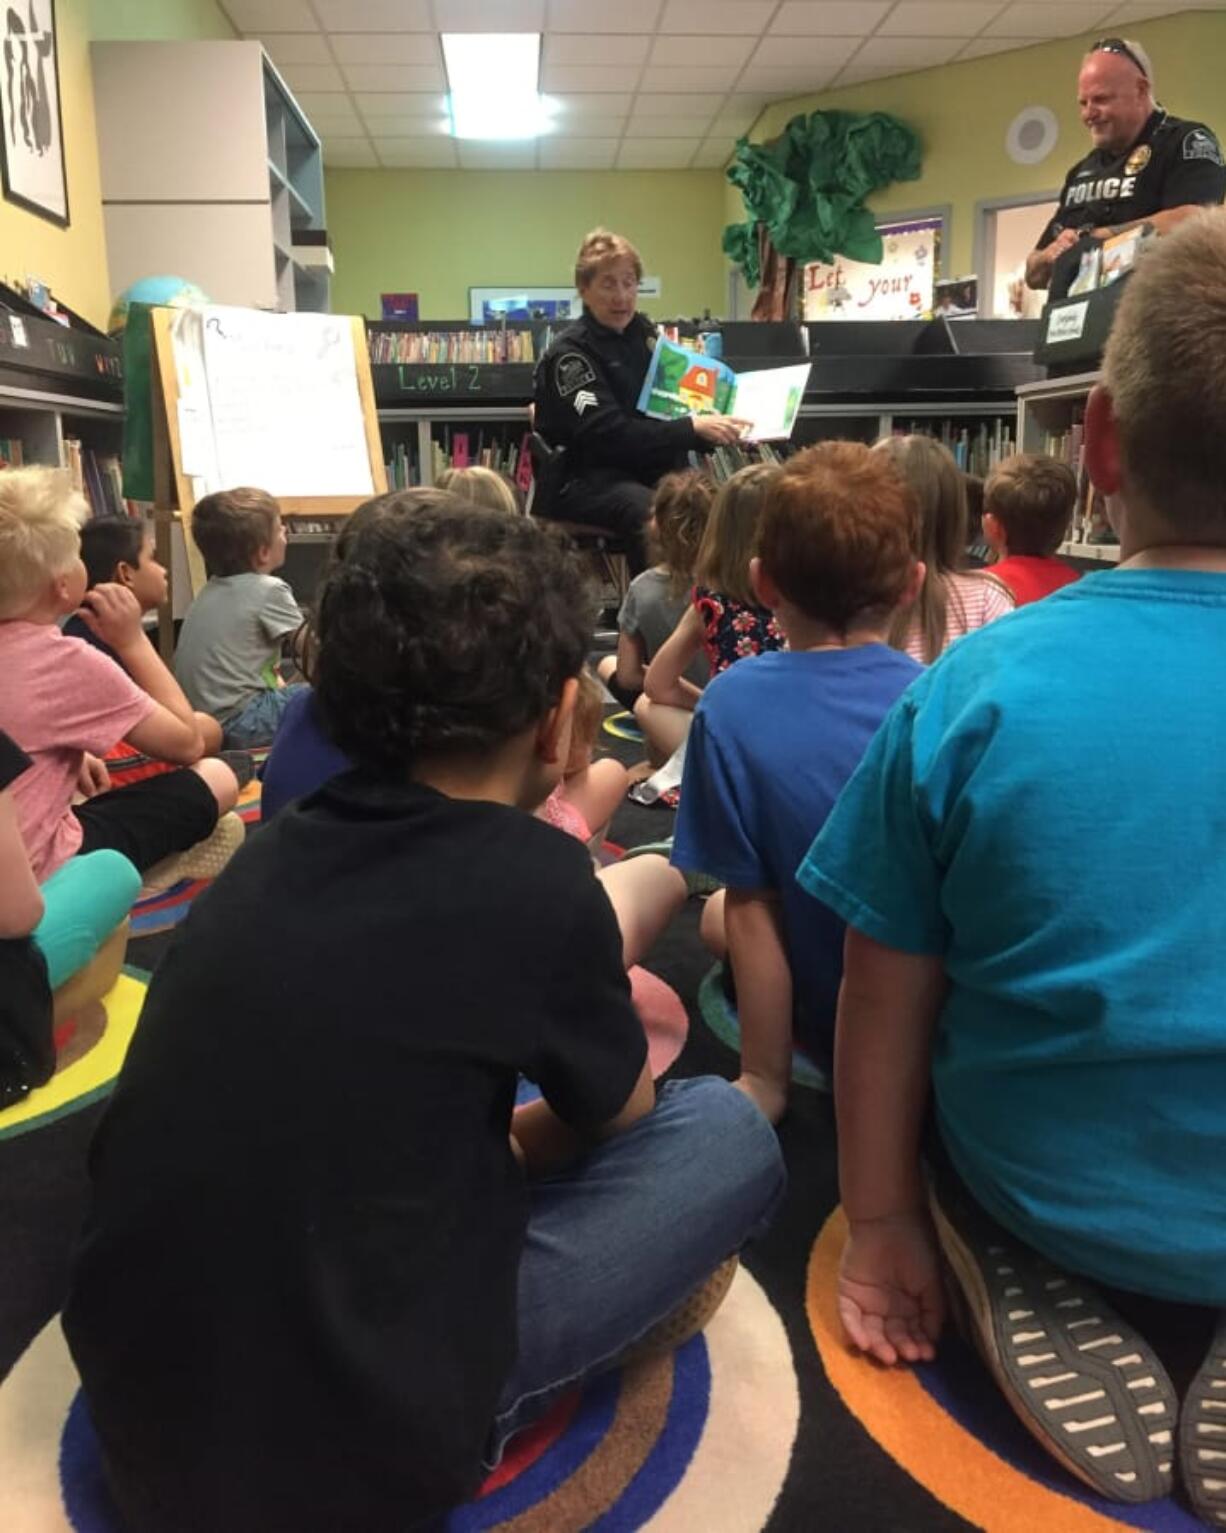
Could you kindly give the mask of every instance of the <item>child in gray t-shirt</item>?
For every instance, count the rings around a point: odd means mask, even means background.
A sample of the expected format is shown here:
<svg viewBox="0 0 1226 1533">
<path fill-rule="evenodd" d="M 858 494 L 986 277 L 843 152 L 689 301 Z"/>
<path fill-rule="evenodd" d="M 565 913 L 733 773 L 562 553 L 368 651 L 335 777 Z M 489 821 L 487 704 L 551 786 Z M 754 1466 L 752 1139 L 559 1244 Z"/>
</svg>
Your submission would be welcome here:
<svg viewBox="0 0 1226 1533">
<path fill-rule="evenodd" d="M 302 684 L 282 685 L 277 668 L 286 640 L 297 634 L 305 620 L 287 583 L 272 574 L 285 562 L 286 536 L 277 502 L 263 491 L 246 488 L 212 494 L 199 501 L 191 517 L 191 534 L 204 559 L 209 578 L 191 606 L 182 627 L 175 659 L 175 674 L 194 707 L 220 720 L 227 748 L 246 748 L 270 744 L 286 706 Z"/>
<path fill-rule="evenodd" d="M 647 665 L 673 631 L 688 606 L 694 559 L 704 530 L 716 486 L 706 474 L 692 470 L 666 475 L 656 488 L 646 531 L 657 563 L 633 579 L 618 615 L 619 638 L 616 655 L 606 656 L 598 666 L 598 675 L 616 699 L 630 709 L 641 692 Z M 703 688 L 711 675 L 705 655 L 700 652 L 688 666 L 684 675 L 697 687 Z"/>
</svg>

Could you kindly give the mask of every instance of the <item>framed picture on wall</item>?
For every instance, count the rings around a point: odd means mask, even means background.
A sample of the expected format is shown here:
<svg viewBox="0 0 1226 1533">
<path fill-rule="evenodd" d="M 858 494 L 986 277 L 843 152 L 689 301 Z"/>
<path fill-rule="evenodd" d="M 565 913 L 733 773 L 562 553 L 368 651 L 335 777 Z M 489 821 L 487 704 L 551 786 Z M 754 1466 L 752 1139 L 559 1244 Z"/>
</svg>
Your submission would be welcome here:
<svg viewBox="0 0 1226 1533">
<path fill-rule="evenodd" d="M 504 287 L 469 287 L 470 322 L 475 325 L 497 324 L 504 318 L 510 322 L 534 320 L 568 320 L 581 314 L 582 306 L 574 287 Z"/>
<path fill-rule="evenodd" d="M 5 0 L 0 28 L 0 178 L 5 199 L 64 227 L 70 224 L 63 145 L 54 0 Z"/>
</svg>

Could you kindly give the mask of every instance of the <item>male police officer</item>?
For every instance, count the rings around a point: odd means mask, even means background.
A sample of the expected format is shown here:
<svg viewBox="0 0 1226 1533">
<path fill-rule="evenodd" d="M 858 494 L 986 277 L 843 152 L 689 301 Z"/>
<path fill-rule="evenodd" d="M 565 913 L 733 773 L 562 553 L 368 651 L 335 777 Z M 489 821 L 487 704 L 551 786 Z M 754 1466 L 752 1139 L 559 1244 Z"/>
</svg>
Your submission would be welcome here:
<svg viewBox="0 0 1226 1533">
<path fill-rule="evenodd" d="M 628 240 L 600 228 L 585 237 L 576 262 L 575 281 L 585 307 L 582 318 L 566 327 L 542 356 L 535 373 L 535 429 L 560 457 L 547 466 L 539 463 L 535 515 L 606 528 L 623 540 L 631 574 L 639 573 L 646 565 L 644 530 L 654 484 L 666 472 L 686 465 L 688 451 L 736 441 L 745 424 L 717 414 L 665 421 L 651 420 L 637 413 L 636 406 L 654 346 L 655 328 L 646 316 L 636 312 L 637 287 L 642 273 L 641 257 Z"/>
<path fill-rule="evenodd" d="M 1162 235 L 1203 206 L 1220 203 L 1226 193 L 1226 165 L 1215 133 L 1201 123 L 1175 118 L 1154 103 L 1153 72 L 1147 54 L 1138 43 L 1112 36 L 1095 43 L 1085 58 L 1078 79 L 1079 113 L 1091 136 L 1093 149 L 1067 173 L 1058 208 L 1026 262 L 1026 283 L 1033 288 L 1051 287 L 1054 297 L 1064 294 L 1076 273 L 1078 259 L 1066 255 L 1084 238 L 1101 239 L 1146 222 Z"/>
</svg>

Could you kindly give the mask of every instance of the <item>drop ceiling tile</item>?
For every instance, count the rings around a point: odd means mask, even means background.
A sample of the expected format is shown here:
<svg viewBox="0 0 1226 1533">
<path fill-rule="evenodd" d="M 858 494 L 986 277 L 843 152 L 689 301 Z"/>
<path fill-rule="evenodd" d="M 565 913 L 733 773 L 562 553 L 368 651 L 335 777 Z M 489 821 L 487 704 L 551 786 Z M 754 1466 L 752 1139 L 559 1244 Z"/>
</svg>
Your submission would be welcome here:
<svg viewBox="0 0 1226 1533">
<path fill-rule="evenodd" d="M 281 73 L 294 91 L 344 91 L 344 82 L 335 64 L 300 64 L 277 65 Z"/>
<path fill-rule="evenodd" d="M 393 137 L 388 139 L 376 138 L 374 144 L 380 162 L 384 167 L 405 168 L 440 168 L 455 167 L 459 164 L 455 139 L 426 137 Z"/>
<path fill-rule="evenodd" d="M 646 58 L 651 40 L 648 36 L 628 35 L 600 35 L 546 34 L 543 43 L 543 63 L 547 66 L 595 65 L 604 66 L 641 66 Z"/>
<path fill-rule="evenodd" d="M 554 136 L 541 139 L 538 144 L 538 160 L 542 169 L 613 169 L 620 142 L 618 137 L 577 138 Z"/>
<path fill-rule="evenodd" d="M 660 116 L 707 116 L 722 109 L 727 99 L 723 92 L 703 93 L 662 93 L 640 92 L 634 101 L 632 115 L 637 118 Z"/>
<path fill-rule="evenodd" d="M 1102 24 L 1114 28 L 1140 20 L 1169 15 L 1182 10 L 1218 10 L 1222 8 L 1221 0 L 1178 0 L 1174 3 L 1163 3 L 1159 0 L 1131 0 L 1111 11 Z"/>
<path fill-rule="evenodd" d="M 846 37 L 794 37 L 768 36 L 759 44 L 750 61 L 750 71 L 762 68 L 778 68 L 801 69 L 809 66 L 815 75 L 829 73 L 849 60 L 860 44 L 858 39 Z"/>
<path fill-rule="evenodd" d="M 752 67 L 743 72 L 739 83 L 760 93 L 765 99 L 776 100 L 786 96 L 812 94 L 825 89 L 835 78 L 837 66 L 823 68 L 816 64 L 808 65 L 799 64 L 792 68 L 774 68 Z"/>
<path fill-rule="evenodd" d="M 369 140 L 365 138 L 330 138 L 324 140 L 322 147 L 324 166 L 331 168 L 377 168 L 378 162 L 375 152 Z"/>
<path fill-rule="evenodd" d="M 617 157 L 618 169 L 685 168 L 702 140 L 697 138 L 689 139 L 640 139 L 624 141 Z"/>
<path fill-rule="evenodd" d="M 908 66 L 900 65 L 866 64 L 855 59 L 838 74 L 834 83 L 836 87 L 850 86 L 908 72 Z"/>
<path fill-rule="evenodd" d="M 351 90 L 363 92 L 418 92 L 443 91 L 446 87 L 444 71 L 441 62 L 436 65 L 346 65 L 342 71 Z"/>
<path fill-rule="evenodd" d="M 650 64 L 660 66 L 701 66 L 742 65 L 748 60 L 756 39 L 750 36 L 702 37 L 671 35 L 657 37 L 651 49 Z"/>
<path fill-rule="evenodd" d="M 544 31 L 544 0 L 433 0 L 434 14 L 438 32 L 473 32 L 490 33 L 524 31 L 537 32 Z"/>
<path fill-rule="evenodd" d="M 380 118 L 399 115 L 430 117 L 443 112 L 446 107 L 446 95 L 442 90 L 418 92 L 404 91 L 380 92 L 357 92 L 353 97 L 363 117 L 374 126 Z"/>
<path fill-rule="evenodd" d="M 710 138 L 702 144 L 691 162 L 693 168 L 722 169 L 730 158 L 734 147 L 729 140 L 721 138 Z"/>
<path fill-rule="evenodd" d="M 624 115 L 603 117 L 588 115 L 579 116 L 560 112 L 553 119 L 554 127 L 550 137 L 582 136 L 588 138 L 622 137 L 627 119 Z"/>
<path fill-rule="evenodd" d="M 426 33 L 381 34 L 377 33 L 337 33 L 329 36 L 335 59 L 341 64 L 385 64 L 438 65 L 441 59 L 440 45 L 436 37 Z"/>
<path fill-rule="evenodd" d="M 992 54 L 1033 46 L 1037 40 L 1010 38 L 980 37 L 971 40 L 956 57 L 958 61 L 988 56 Z"/>
<path fill-rule="evenodd" d="M 369 131 L 382 137 L 397 137 L 402 136 L 415 137 L 445 135 L 450 133 L 450 118 L 441 110 L 431 116 L 401 115 L 378 117 L 368 122 Z"/>
<path fill-rule="evenodd" d="M 562 93 L 633 91 L 639 84 L 640 68 L 632 66 L 606 68 L 598 66 L 568 65 L 547 65 L 541 71 L 541 89 L 551 94 Z"/>
<path fill-rule="evenodd" d="M 968 38 L 976 34 L 1001 12 L 1001 0 L 901 0 L 883 21 L 877 35 L 937 38 L 942 37 Z"/>
<path fill-rule="evenodd" d="M 751 107 L 721 112 L 713 121 L 710 130 L 711 134 L 722 134 L 731 140 L 748 133 L 761 114 L 762 108 L 761 103 L 756 103 Z"/>
<path fill-rule="evenodd" d="M 654 32 L 664 0 L 619 0 L 615 6 L 608 0 L 546 0 L 546 30 L 550 32 L 605 33 L 618 32 L 648 34 Z"/>
<path fill-rule="evenodd" d="M 360 136 L 366 132 L 366 126 L 351 108 L 347 111 L 338 110 L 322 112 L 304 109 L 307 119 L 318 136 L 325 137 L 347 137 Z"/>
<path fill-rule="evenodd" d="M 650 92 L 717 92 L 729 90 L 738 77 L 740 69 L 735 65 L 712 67 L 698 65 L 688 66 L 649 66 L 644 71 L 641 84 L 643 90 Z"/>
<path fill-rule="evenodd" d="M 362 129 L 350 97 L 342 91 L 332 92 L 296 92 L 296 101 L 314 125 L 325 119 L 351 121 L 354 133 L 360 133 Z"/>
<path fill-rule="evenodd" d="M 775 8 L 775 0 L 667 0 L 659 25 L 660 32 L 710 36 L 743 34 L 758 35 L 768 23 Z"/>
<path fill-rule="evenodd" d="M 531 170 L 536 168 L 536 140 L 509 142 L 468 140 L 458 142 L 459 163 L 462 169 L 519 170 Z"/>
<path fill-rule="evenodd" d="M 427 0 L 313 0 L 325 30 L 341 32 L 428 32 L 434 29 Z"/>
<path fill-rule="evenodd" d="M 630 109 L 634 99 L 633 91 L 614 92 L 550 93 L 561 111 L 568 116 L 585 117 L 590 116 L 603 117 L 624 116 Z"/>
<path fill-rule="evenodd" d="M 711 113 L 700 117 L 685 116 L 675 117 L 654 117 L 642 119 L 631 118 L 625 130 L 626 138 L 679 137 L 690 138 L 701 137 L 707 132 L 711 121 Z"/>
<path fill-rule="evenodd" d="M 785 0 L 771 23 L 769 35 L 863 36 L 869 34 L 890 9 L 890 0 Z"/>
<path fill-rule="evenodd" d="M 1065 4 L 1038 3 L 1034 0 L 1016 0 L 983 30 L 986 36 L 1006 36 L 1035 39 L 1063 36 L 1094 29 L 1111 13 L 1112 6 L 1100 0 L 1065 0 Z"/>
<path fill-rule="evenodd" d="M 865 40 L 853 61 L 855 66 L 879 67 L 897 70 L 917 70 L 948 62 L 964 44 L 957 39 L 912 37 L 874 37 Z"/>
<path fill-rule="evenodd" d="M 224 0 L 224 8 L 240 33 L 290 32 L 307 32 L 320 30 L 308 0 Z"/>
<path fill-rule="evenodd" d="M 282 72 L 289 66 L 310 64 L 323 65 L 332 63 L 327 41 L 322 33 L 290 33 L 284 34 L 269 34 L 265 39 L 255 38 L 263 42 L 267 52 Z"/>
</svg>

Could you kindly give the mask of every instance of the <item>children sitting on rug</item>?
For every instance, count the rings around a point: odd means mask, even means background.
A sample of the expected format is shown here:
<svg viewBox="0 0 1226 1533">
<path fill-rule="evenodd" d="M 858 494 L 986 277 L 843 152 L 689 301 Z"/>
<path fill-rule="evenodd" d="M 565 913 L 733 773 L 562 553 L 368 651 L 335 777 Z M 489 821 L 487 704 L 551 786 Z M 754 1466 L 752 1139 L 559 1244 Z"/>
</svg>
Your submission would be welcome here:
<svg viewBox="0 0 1226 1533">
<path fill-rule="evenodd" d="M 155 558 L 153 529 L 146 523 L 129 516 L 93 516 L 81 527 L 81 555 L 86 571 L 88 590 L 108 581 L 127 587 L 136 599 L 143 616 L 156 611 L 167 599 L 167 569 Z M 132 747 L 120 742 L 104 759 L 112 781 L 117 786 L 172 769 L 166 764 L 149 760 Z M 101 640 L 80 614 L 73 614 L 62 627 L 66 635 L 86 641 L 122 665 L 117 655 Z M 215 718 L 197 711 L 195 717 L 206 756 L 218 755 L 222 748 L 222 728 Z M 233 755 L 227 764 L 236 767 Z"/>
<path fill-rule="evenodd" d="M 626 979 L 617 927 L 583 846 L 530 815 L 562 774 L 591 621 L 591 601 L 577 557 L 535 520 L 449 504 L 376 519 L 359 531 L 328 575 L 320 606 L 316 696 L 327 730 L 357 767 L 282 811 L 230 866 L 153 978 L 140 1025 L 92 1151 L 92 1201 L 63 1321 L 119 1507 L 130 1533 L 267 1533 L 274 1528 L 398 1533 L 472 1494 L 512 1434 L 643 1339 L 772 1215 L 783 1185 L 776 1135 L 747 1096 L 714 1077 L 673 1082 L 655 1093 Z M 519 1071 L 540 1083 L 545 1099 L 511 1117 Z"/>
<path fill-rule="evenodd" d="M 665 761 L 684 743 L 701 690 L 686 677 L 687 668 L 698 654 L 705 653 L 712 677 L 743 657 L 783 647 L 783 636 L 772 614 L 759 604 L 748 582 L 749 561 L 754 549 L 763 496 L 775 469 L 760 463 L 737 471 L 719 490 L 713 502 L 695 564 L 695 583 L 690 603 L 676 628 L 649 665 L 644 682 L 644 694 L 634 708 L 656 763 Z"/>
<path fill-rule="evenodd" d="M 1085 420 L 1086 464 L 1119 533 L 1123 560 L 966 639 L 909 689 L 878 733 L 800 871 L 804 885 L 850 924 L 837 1029 L 840 1184 L 850 1228 L 838 1304 L 850 1342 L 885 1364 L 931 1358 L 944 1313 L 940 1253 L 964 1295 L 975 1337 L 1012 1408 L 1061 1463 L 1107 1499 L 1134 1503 L 1167 1494 L 1177 1474 L 1198 1517 L 1226 1521 L 1223 1436 L 1226 1372 L 1226 817 L 1222 813 L 1226 707 L 1220 669 L 1226 620 L 1226 212 L 1200 213 L 1160 240 L 1124 291 Z M 1214 1338 L 1182 1401 L 1148 1336 L 1164 1306 L 1148 1304 L 1144 1333 L 1126 1318 L 1138 1295 L 1175 1304 L 1180 1332 Z M 931 1093 L 936 1105 L 930 1188 L 919 1164 Z"/>
<path fill-rule="evenodd" d="M 87 592 L 78 528 L 88 509 L 62 470 L 27 468 L 0 472 L 0 726 L 35 763 L 15 781 L 13 789 L 19 825 L 36 879 L 41 883 L 73 856 L 105 847 L 120 851 L 142 873 L 169 856 L 205 842 L 237 799 L 238 786 L 232 769 L 215 758 L 202 759 L 203 746 L 193 709 L 145 635 L 137 598 L 122 585 L 104 583 Z M 187 768 L 114 789 L 100 757 L 123 739 L 145 754 Z M 121 663 L 61 631 L 57 620 L 77 611 Z M 243 836 L 241 823 L 234 819 L 219 834 Z"/>
<path fill-rule="evenodd" d="M 1079 579 L 1079 573 L 1055 555 L 1068 532 L 1077 496 L 1077 479 L 1070 466 L 1052 457 L 1035 454 L 1017 454 L 1003 460 L 991 474 L 985 487 L 982 523 L 984 538 L 996 555 L 990 573 L 1008 588 L 1018 606 L 1032 602 Z"/>
<path fill-rule="evenodd" d="M 641 696 L 647 667 L 685 615 L 693 580 L 693 571 L 716 487 L 708 475 L 691 470 L 665 475 L 655 489 L 645 530 L 648 546 L 656 563 L 632 580 L 617 618 L 618 638 L 616 654 L 604 657 L 598 665 L 598 676 L 623 708 L 632 709 Z M 683 671 L 684 678 L 700 690 L 710 678 L 710 666 L 705 654 L 697 652 Z"/>
<path fill-rule="evenodd" d="M 918 553 L 928 573 L 915 603 L 895 613 L 888 642 L 925 664 L 934 662 L 954 640 L 1012 611 L 1014 602 L 1007 588 L 986 571 L 965 569 L 967 541 L 967 482 L 947 447 L 928 436 L 912 435 L 885 437 L 872 449 L 890 460 L 909 486 L 916 499 L 919 517 Z"/>
<path fill-rule="evenodd" d="M 301 683 L 285 685 L 277 670 L 284 648 L 303 626 L 303 616 L 288 585 L 273 574 L 285 561 L 286 537 L 277 501 L 260 489 L 240 488 L 208 495 L 195 505 L 190 521 L 191 535 L 204 559 L 208 580 L 195 598 L 182 625 L 175 657 L 175 673 L 195 708 L 221 722 L 226 746 L 243 750 L 270 744 L 282 715 Z"/>
<path fill-rule="evenodd" d="M 763 493 L 757 547 L 747 577 L 759 605 L 772 611 L 789 647 L 736 664 L 712 680 L 693 714 L 672 857 L 675 866 L 705 872 L 728 886 L 704 908 L 703 934 L 718 952 L 726 946 L 735 981 L 742 1042 L 741 1086 L 775 1122 L 787 1106 L 794 1036 L 822 1067 L 830 1068 L 845 927 L 831 912 L 814 919 L 814 906 L 795 882 L 795 871 L 886 713 L 922 668 L 885 642 L 893 614 L 913 600 L 925 573 L 913 556 L 916 517 L 913 497 L 887 460 L 859 443 L 833 442 L 799 452 L 772 476 Z"/>
</svg>

